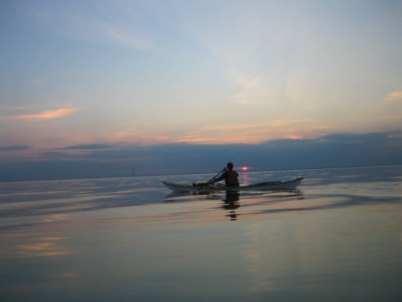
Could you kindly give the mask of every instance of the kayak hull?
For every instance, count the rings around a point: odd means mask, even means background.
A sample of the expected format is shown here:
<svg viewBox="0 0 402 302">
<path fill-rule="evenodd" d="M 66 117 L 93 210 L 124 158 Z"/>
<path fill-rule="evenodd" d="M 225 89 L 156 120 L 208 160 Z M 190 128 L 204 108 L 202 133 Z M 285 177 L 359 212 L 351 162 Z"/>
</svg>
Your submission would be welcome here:
<svg viewBox="0 0 402 302">
<path fill-rule="evenodd" d="M 300 183 L 304 177 L 298 177 L 292 180 L 286 181 L 278 181 L 261 183 L 246 185 L 241 185 L 237 187 L 229 187 L 222 185 L 212 184 L 214 185 L 200 186 L 194 186 L 190 184 L 177 183 L 173 183 L 165 181 L 162 181 L 163 184 L 170 189 L 175 192 L 203 192 L 226 191 L 259 191 L 282 190 L 295 190 Z"/>
</svg>

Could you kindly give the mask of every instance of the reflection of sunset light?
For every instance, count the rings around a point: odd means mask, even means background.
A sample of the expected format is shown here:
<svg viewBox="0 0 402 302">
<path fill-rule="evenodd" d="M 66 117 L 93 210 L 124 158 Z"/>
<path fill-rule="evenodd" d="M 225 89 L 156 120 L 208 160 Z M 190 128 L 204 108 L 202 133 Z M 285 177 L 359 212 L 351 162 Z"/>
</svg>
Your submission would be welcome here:
<svg viewBox="0 0 402 302">
<path fill-rule="evenodd" d="M 65 238 L 51 237 L 47 238 L 41 238 L 38 242 L 30 243 L 18 246 L 18 250 L 17 254 L 22 256 L 33 257 L 40 257 L 59 256 L 70 255 L 74 253 L 70 249 L 58 246 L 57 242 Z"/>
<path fill-rule="evenodd" d="M 242 184 L 244 185 L 248 185 L 248 173 L 241 173 L 242 177 Z M 240 170 L 244 172 L 247 172 L 249 169 L 249 167 L 245 166 L 241 167 L 240 166 Z"/>
</svg>

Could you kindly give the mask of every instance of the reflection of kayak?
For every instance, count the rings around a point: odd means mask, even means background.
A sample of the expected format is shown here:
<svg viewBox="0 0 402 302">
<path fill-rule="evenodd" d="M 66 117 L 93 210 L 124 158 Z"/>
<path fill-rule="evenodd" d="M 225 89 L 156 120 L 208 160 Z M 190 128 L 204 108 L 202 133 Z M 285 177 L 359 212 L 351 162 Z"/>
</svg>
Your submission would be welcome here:
<svg viewBox="0 0 402 302">
<path fill-rule="evenodd" d="M 223 191 L 236 191 L 273 190 L 295 190 L 300 183 L 304 177 L 297 177 L 296 179 L 288 181 L 278 181 L 259 183 L 247 185 L 241 185 L 237 187 L 229 187 L 222 185 L 217 184 L 207 185 L 195 185 L 179 183 L 172 183 L 165 181 L 162 182 L 163 184 L 173 191 L 178 192 L 200 192 Z"/>
</svg>

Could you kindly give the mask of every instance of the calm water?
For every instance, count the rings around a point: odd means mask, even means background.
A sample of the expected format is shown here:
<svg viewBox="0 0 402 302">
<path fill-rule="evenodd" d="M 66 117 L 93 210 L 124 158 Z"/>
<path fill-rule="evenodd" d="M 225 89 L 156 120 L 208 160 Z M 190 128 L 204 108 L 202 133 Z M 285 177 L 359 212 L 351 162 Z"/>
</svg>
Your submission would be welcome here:
<svg viewBox="0 0 402 302">
<path fill-rule="evenodd" d="M 297 192 L 253 193 L 235 195 L 217 194 L 203 195 L 174 195 L 159 182 L 163 180 L 196 182 L 210 179 L 214 175 L 199 175 L 4 183 L 0 184 L 0 301 L 402 301 L 402 166 L 270 172 L 249 172 L 241 174 L 241 181 L 245 183 L 288 179 L 301 175 L 305 177 Z"/>
</svg>

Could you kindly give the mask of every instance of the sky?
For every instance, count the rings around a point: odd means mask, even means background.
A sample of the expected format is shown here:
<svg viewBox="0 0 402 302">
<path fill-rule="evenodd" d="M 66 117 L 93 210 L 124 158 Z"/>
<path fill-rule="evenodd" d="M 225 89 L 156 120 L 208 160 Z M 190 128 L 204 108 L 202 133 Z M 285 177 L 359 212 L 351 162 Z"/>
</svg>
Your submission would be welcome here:
<svg viewBox="0 0 402 302">
<path fill-rule="evenodd" d="M 393 138 L 402 134 L 402 1 L 160 1 L 17 1 L 2 0 L 0 6 L 0 157 L 16 161 L 46 151 L 85 145 L 149 146 L 184 143 L 208 145 L 239 144 L 259 144 L 278 139 L 312 140 L 329 135 L 343 133 L 357 134 L 384 133 Z"/>
</svg>

